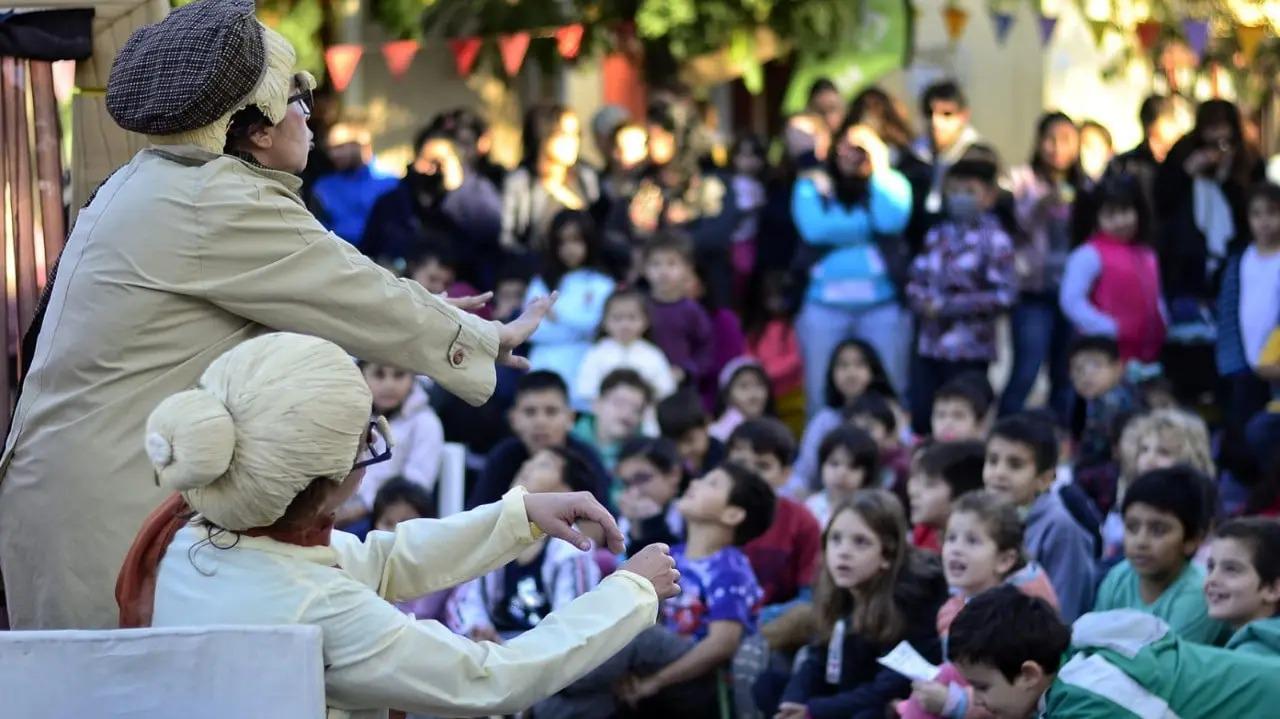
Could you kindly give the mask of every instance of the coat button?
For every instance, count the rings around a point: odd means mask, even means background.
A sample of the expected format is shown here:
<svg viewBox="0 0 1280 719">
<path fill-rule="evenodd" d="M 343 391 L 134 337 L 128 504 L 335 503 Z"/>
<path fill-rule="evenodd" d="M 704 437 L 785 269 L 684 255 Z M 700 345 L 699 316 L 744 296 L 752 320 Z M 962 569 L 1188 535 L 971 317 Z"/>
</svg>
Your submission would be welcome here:
<svg viewBox="0 0 1280 719">
<path fill-rule="evenodd" d="M 465 352 L 461 349 L 457 349 L 453 354 L 451 358 L 451 362 L 453 366 L 458 367 L 462 365 L 465 359 Z"/>
</svg>

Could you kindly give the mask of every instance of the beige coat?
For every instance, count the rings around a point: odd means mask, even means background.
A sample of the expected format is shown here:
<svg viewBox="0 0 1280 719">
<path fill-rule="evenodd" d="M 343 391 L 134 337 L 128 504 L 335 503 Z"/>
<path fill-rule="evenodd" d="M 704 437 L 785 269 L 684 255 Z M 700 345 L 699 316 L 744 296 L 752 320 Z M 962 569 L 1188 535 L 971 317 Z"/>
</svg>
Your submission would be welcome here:
<svg viewBox="0 0 1280 719">
<path fill-rule="evenodd" d="M 152 626 L 313 624 L 322 628 L 326 695 L 330 719 L 384 717 L 388 706 L 419 714 L 465 716 L 513 713 L 546 698 L 615 654 L 655 620 L 659 603 L 651 582 L 628 571 L 617 571 L 593 589 L 552 613 L 531 630 L 502 644 L 469 641 L 434 621 L 417 621 L 385 600 L 405 600 L 461 583 L 504 565 L 534 541 L 525 510 L 523 489 L 515 488 L 498 502 L 441 520 L 413 520 L 399 524 L 393 532 L 371 532 L 364 543 L 344 532 L 334 532 L 331 546 L 303 547 L 260 537 L 240 537 L 233 547 L 226 537 L 211 539 L 225 549 L 209 546 L 209 530 L 193 525 L 179 531 L 160 564 Z"/>
<path fill-rule="evenodd" d="M 300 201 L 300 179 L 192 147 L 165 147 L 142 151 L 105 183 L 79 217 L 62 256 L 58 276 L 0 466 L 0 559 L 12 626 L 23 629 L 115 627 L 114 583 L 125 553 L 146 514 L 163 499 L 143 450 L 145 418 L 164 397 L 193 385 L 212 360 L 243 341 L 268 331 L 292 331 L 329 339 L 354 355 L 427 375 L 470 403 L 481 404 L 494 390 L 497 326 L 451 307 L 416 284 L 387 273 L 321 226 Z"/>
</svg>

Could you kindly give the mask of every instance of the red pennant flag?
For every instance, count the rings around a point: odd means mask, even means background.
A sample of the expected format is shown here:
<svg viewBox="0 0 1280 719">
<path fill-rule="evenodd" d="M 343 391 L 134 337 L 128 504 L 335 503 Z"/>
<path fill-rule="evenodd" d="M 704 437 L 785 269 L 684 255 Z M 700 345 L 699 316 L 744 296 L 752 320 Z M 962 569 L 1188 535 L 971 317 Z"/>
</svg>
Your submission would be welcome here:
<svg viewBox="0 0 1280 719">
<path fill-rule="evenodd" d="M 1136 30 L 1137 36 L 1141 46 L 1144 50 L 1149 51 L 1153 48 L 1159 39 L 1162 27 L 1160 22 L 1152 20 L 1148 20 L 1138 23 Z"/>
<path fill-rule="evenodd" d="M 457 70 L 460 76 L 465 77 L 469 76 L 475 64 L 482 45 L 482 39 L 478 37 L 466 37 L 447 40 L 454 57 Z"/>
<path fill-rule="evenodd" d="M 566 60 L 573 60 L 579 55 L 584 34 L 584 26 L 579 23 L 558 28 L 555 32 L 558 53 Z"/>
<path fill-rule="evenodd" d="M 332 46 L 325 50 L 325 59 L 328 72 L 334 88 L 340 92 L 344 91 L 350 83 L 363 53 L 363 46 L 352 44 L 341 44 Z"/>
<path fill-rule="evenodd" d="M 407 39 L 397 41 L 387 42 L 382 47 L 382 51 L 388 70 L 393 77 L 398 78 L 405 74 L 409 68 L 420 46 L 417 40 Z"/>
<path fill-rule="evenodd" d="M 520 69 L 530 44 L 531 36 L 528 32 L 517 32 L 519 33 L 506 34 L 499 37 L 498 42 L 504 68 L 508 76 L 515 76 Z"/>
</svg>

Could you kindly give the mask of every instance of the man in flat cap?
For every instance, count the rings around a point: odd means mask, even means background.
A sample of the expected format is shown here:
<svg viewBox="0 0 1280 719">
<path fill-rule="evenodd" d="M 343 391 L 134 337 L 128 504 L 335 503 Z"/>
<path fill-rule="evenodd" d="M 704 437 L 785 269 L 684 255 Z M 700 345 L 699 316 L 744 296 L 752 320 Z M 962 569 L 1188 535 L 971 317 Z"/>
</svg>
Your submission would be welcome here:
<svg viewBox="0 0 1280 719">
<path fill-rule="evenodd" d="M 254 18 L 254 0 L 199 0 L 134 33 L 115 59 L 107 89 L 107 108 L 122 128 L 147 135 L 152 144 L 106 180 L 80 214 L 37 314 L 38 339 L 0 464 L 0 558 L 11 624 L 18 629 L 112 627 L 117 619 L 113 590 L 123 557 L 144 518 L 163 499 L 143 449 L 145 419 L 163 397 L 193 386 L 211 361 L 242 341 L 278 329 L 332 340 L 353 355 L 430 376 L 453 393 L 478 406 L 494 389 L 496 362 L 522 366 L 509 352 L 531 334 L 551 300 L 536 301 L 514 324 L 489 323 L 458 309 L 482 298 L 442 299 L 381 269 L 324 228 L 302 205 L 296 173 L 304 167 L 312 137 L 306 123 L 313 79 L 293 71 L 295 52 L 286 40 Z"/>
</svg>

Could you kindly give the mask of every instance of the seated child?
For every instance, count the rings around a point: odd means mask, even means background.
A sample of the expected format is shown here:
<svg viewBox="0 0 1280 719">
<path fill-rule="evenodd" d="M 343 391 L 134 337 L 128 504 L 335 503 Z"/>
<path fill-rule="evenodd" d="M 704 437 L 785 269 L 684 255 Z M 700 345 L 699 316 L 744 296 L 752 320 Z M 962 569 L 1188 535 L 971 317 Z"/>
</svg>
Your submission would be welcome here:
<svg viewBox="0 0 1280 719">
<path fill-rule="evenodd" d="M 709 435 L 710 421 L 696 392 L 685 388 L 659 402 L 657 406 L 657 419 L 662 436 L 676 444 L 688 476 L 701 477 L 722 462 L 726 454 L 724 444 Z"/>
<path fill-rule="evenodd" d="M 933 620 L 946 597 L 946 585 L 937 559 L 910 548 L 906 541 L 907 521 L 901 504 L 893 494 L 879 488 L 859 491 L 850 502 L 837 506 L 824 534 L 823 566 L 815 601 L 815 612 L 820 628 L 820 640 L 810 646 L 778 698 L 777 686 L 784 678 L 769 672 L 757 684 L 757 705 L 769 715 L 787 719 L 846 719 L 850 717 L 883 717 L 893 700 L 904 698 L 910 693 L 910 680 L 876 662 L 903 640 L 911 644 L 924 658 L 937 663 L 943 655 Z"/>
<path fill-rule="evenodd" d="M 582 551 L 567 541 L 543 537 L 525 549 L 510 564 L 463 584 L 458 588 L 449 610 L 455 622 L 454 631 L 476 640 L 501 641 L 518 635 L 536 626 L 541 619 L 593 588 L 601 580 L 601 573 L 592 553 Z M 586 491 L 593 480 L 593 471 L 586 461 L 569 450 L 553 447 L 539 451 L 523 464 L 512 485 L 524 487 L 530 493 Z"/>
<path fill-rule="evenodd" d="M 882 395 L 869 391 L 849 405 L 845 411 L 848 421 L 868 432 L 880 448 L 881 476 L 877 486 L 893 491 L 901 501 L 906 502 L 906 485 L 910 475 L 911 463 L 911 453 L 903 444 L 898 433 L 898 417 L 889 401 Z"/>
<path fill-rule="evenodd" d="M 1210 548 L 1207 576 L 1204 589 L 1210 617 L 1230 625 L 1234 633 L 1226 645 L 1228 649 L 1280 658 L 1280 520 L 1256 517 L 1233 520 L 1224 524 L 1215 531 Z"/>
<path fill-rule="evenodd" d="M 357 362 L 373 395 L 373 412 L 387 419 L 395 445 L 390 460 L 367 468 L 365 476 L 357 493 L 339 510 L 336 525 L 362 537 L 371 525 L 370 513 L 376 494 L 383 484 L 393 477 L 401 477 L 419 485 L 429 492 L 433 490 L 441 466 L 444 438 L 442 423 L 430 405 L 425 390 L 412 373 L 386 365 L 361 361 Z"/>
<path fill-rule="evenodd" d="M 1126 559 L 1113 568 L 1100 585 L 1094 610 L 1134 609 L 1157 615 L 1182 637 L 1190 641 L 1220 645 L 1228 639 L 1228 627 L 1209 616 L 1204 593 L 1204 575 L 1191 560 L 1205 536 L 1211 516 L 1211 503 L 1206 501 L 1213 491 L 1207 479 L 1187 466 L 1155 470 L 1143 475 L 1127 491 L 1121 507 L 1125 530 L 1124 546 Z"/>
<path fill-rule="evenodd" d="M 634 289 L 620 289 L 614 291 L 605 302 L 603 319 L 598 337 L 582 361 L 573 385 L 573 403 L 576 409 L 586 410 L 599 395 L 603 379 L 615 370 L 626 368 L 638 372 L 650 386 L 658 399 L 665 398 L 675 391 L 676 385 L 671 366 L 662 350 L 647 339 L 650 327 L 647 301 L 643 294 Z"/>
<path fill-rule="evenodd" d="M 653 390 L 638 373 L 629 369 L 618 369 L 606 376 L 600 387 L 600 391 L 593 404 L 593 413 L 581 416 L 575 424 L 572 435 L 597 451 L 607 469 L 614 470 L 622 443 L 640 433 L 643 419 L 652 404 Z M 612 499 L 616 499 L 618 489 L 615 485 L 612 489 Z"/>
<path fill-rule="evenodd" d="M 717 716 L 717 672 L 733 657 L 743 637 L 754 633 L 762 592 L 740 547 L 763 533 L 771 522 L 775 501 L 773 490 L 755 472 L 729 461 L 700 479 L 694 480 L 676 505 L 686 523 L 686 543 L 671 548 L 681 579 L 681 595 L 662 603 L 662 625 L 648 629 L 609 661 L 533 708 L 538 719 L 629 716 L 700 717 Z"/>
<path fill-rule="evenodd" d="M 993 390 L 987 377 L 980 373 L 966 373 L 958 376 L 941 386 L 935 394 L 931 414 L 931 436 L 936 440 L 947 442 L 954 441 L 980 441 L 984 439 L 989 428 L 989 414 L 995 399 Z"/>
<path fill-rule="evenodd" d="M 719 393 L 716 402 L 718 418 L 708 429 L 712 437 L 723 442 L 744 421 L 766 417 L 776 417 L 776 409 L 771 383 L 762 365 L 752 358 L 740 357 L 729 362 L 721 372 Z"/>
<path fill-rule="evenodd" d="M 372 513 L 373 529 L 379 531 L 394 531 L 395 527 L 402 522 L 419 518 L 431 518 L 435 516 L 435 501 L 429 492 L 420 486 L 401 477 L 395 477 L 386 481 L 378 491 L 374 501 Z M 433 620 L 449 624 L 447 608 L 456 588 L 450 588 L 428 594 L 419 598 L 395 603 L 398 608 L 420 620 Z"/>
<path fill-rule="evenodd" d="M 627 540 L 627 553 L 630 557 L 648 544 L 663 543 L 673 546 L 681 542 L 684 532 L 684 523 L 674 500 L 679 496 L 683 476 L 682 463 L 675 445 L 670 440 L 635 437 L 623 444 L 616 469 L 616 476 L 622 488 L 617 504 L 620 513 L 619 526 Z"/>
<path fill-rule="evenodd" d="M 949 653 L 960 672 L 973 687 L 976 704 L 1001 719 L 1031 719 L 1035 717 L 1109 718 L 1118 717 L 1256 717 L 1269 714 L 1269 707 L 1280 705 L 1280 661 L 1188 642 L 1167 628 L 1159 618 L 1128 610 L 1089 614 L 1069 628 L 1047 602 L 1002 585 L 973 598 L 954 620 L 949 637 Z M 1075 654 L 1063 665 L 1069 647 Z"/>
<path fill-rule="evenodd" d="M 1113 442 L 1119 435 L 1123 422 L 1143 408 L 1136 390 L 1124 380 L 1125 368 L 1115 339 L 1106 337 L 1081 337 L 1074 341 L 1069 350 L 1071 379 L 1076 392 L 1085 402 L 1085 423 L 1081 433 L 1073 470 L 1073 481 L 1093 500 L 1102 516 L 1110 511 L 1114 498 L 1119 469 L 1115 461 Z"/>
<path fill-rule="evenodd" d="M 1013 415 L 997 422 L 987 442 L 983 479 L 985 487 L 1010 499 L 1026 519 L 1025 548 L 1027 556 L 1043 566 L 1058 596 L 1063 617 L 1071 622 L 1093 606 L 1096 571 L 1094 567 L 1094 538 L 1073 516 L 1058 493 L 1052 489 L 1058 456 L 1058 442 L 1054 427 L 1049 423 L 1023 415 Z"/>
<path fill-rule="evenodd" d="M 804 504 L 814 516 L 820 526 L 825 526 L 833 508 L 849 500 L 859 490 L 872 486 L 878 477 L 879 448 L 867 432 L 851 424 L 846 424 L 831 431 L 823 440 L 819 450 L 819 470 L 822 490 L 808 497 Z"/>
<path fill-rule="evenodd" d="M 1172 467 L 1180 464 L 1188 466 L 1211 478 L 1216 475 L 1208 428 L 1202 418 L 1184 410 L 1176 409 L 1160 409 L 1131 418 L 1122 432 L 1119 451 L 1121 470 L 1114 497 L 1109 497 L 1112 510 L 1106 516 L 1102 529 L 1104 564 L 1113 563 L 1123 556 L 1124 522 L 1118 508 L 1129 485 L 1134 479 L 1152 470 Z"/>
<path fill-rule="evenodd" d="M 407 257 L 404 276 L 417 282 L 428 291 L 438 295 L 444 294 L 450 297 L 465 297 L 481 294 L 474 286 L 457 279 L 459 263 L 456 254 L 449 245 L 443 242 L 427 242 L 416 249 Z M 487 319 L 491 318 L 489 304 L 469 311 Z"/>
<path fill-rule="evenodd" d="M 908 483 L 908 494 L 910 502 L 910 519 L 913 524 L 911 539 L 913 546 L 935 552 L 941 552 L 941 535 L 951 515 L 953 503 L 967 493 L 984 487 L 982 477 L 985 458 L 985 448 L 981 442 L 935 442 L 922 451 L 913 467 L 913 472 Z"/>
<path fill-rule="evenodd" d="M 1045 573 L 1035 562 L 1026 560 L 1023 553 L 1024 527 L 1015 507 L 1004 498 L 984 489 L 961 496 L 955 503 L 948 523 L 943 549 L 943 568 L 952 594 L 937 614 L 937 630 L 945 645 L 952 621 L 971 598 L 1003 583 L 1011 584 L 1028 595 L 1043 598 L 1056 609 L 1057 597 Z M 965 682 L 953 665 L 946 663 L 934 681 L 916 683 L 911 699 L 897 708 L 904 719 L 917 719 L 940 716 L 956 719 L 967 716 L 980 716 Z"/>
<path fill-rule="evenodd" d="M 742 547 L 764 592 L 764 606 L 778 605 L 796 599 L 803 590 L 811 586 L 817 566 L 821 528 L 803 504 L 779 495 L 772 523 L 766 532 Z M 729 459 L 752 469 L 776 491 L 784 485 L 789 475 L 795 451 L 794 439 L 784 424 L 774 419 L 756 419 L 745 422 L 730 436 L 727 447 Z M 766 612 L 766 621 L 773 612 Z"/>
</svg>

